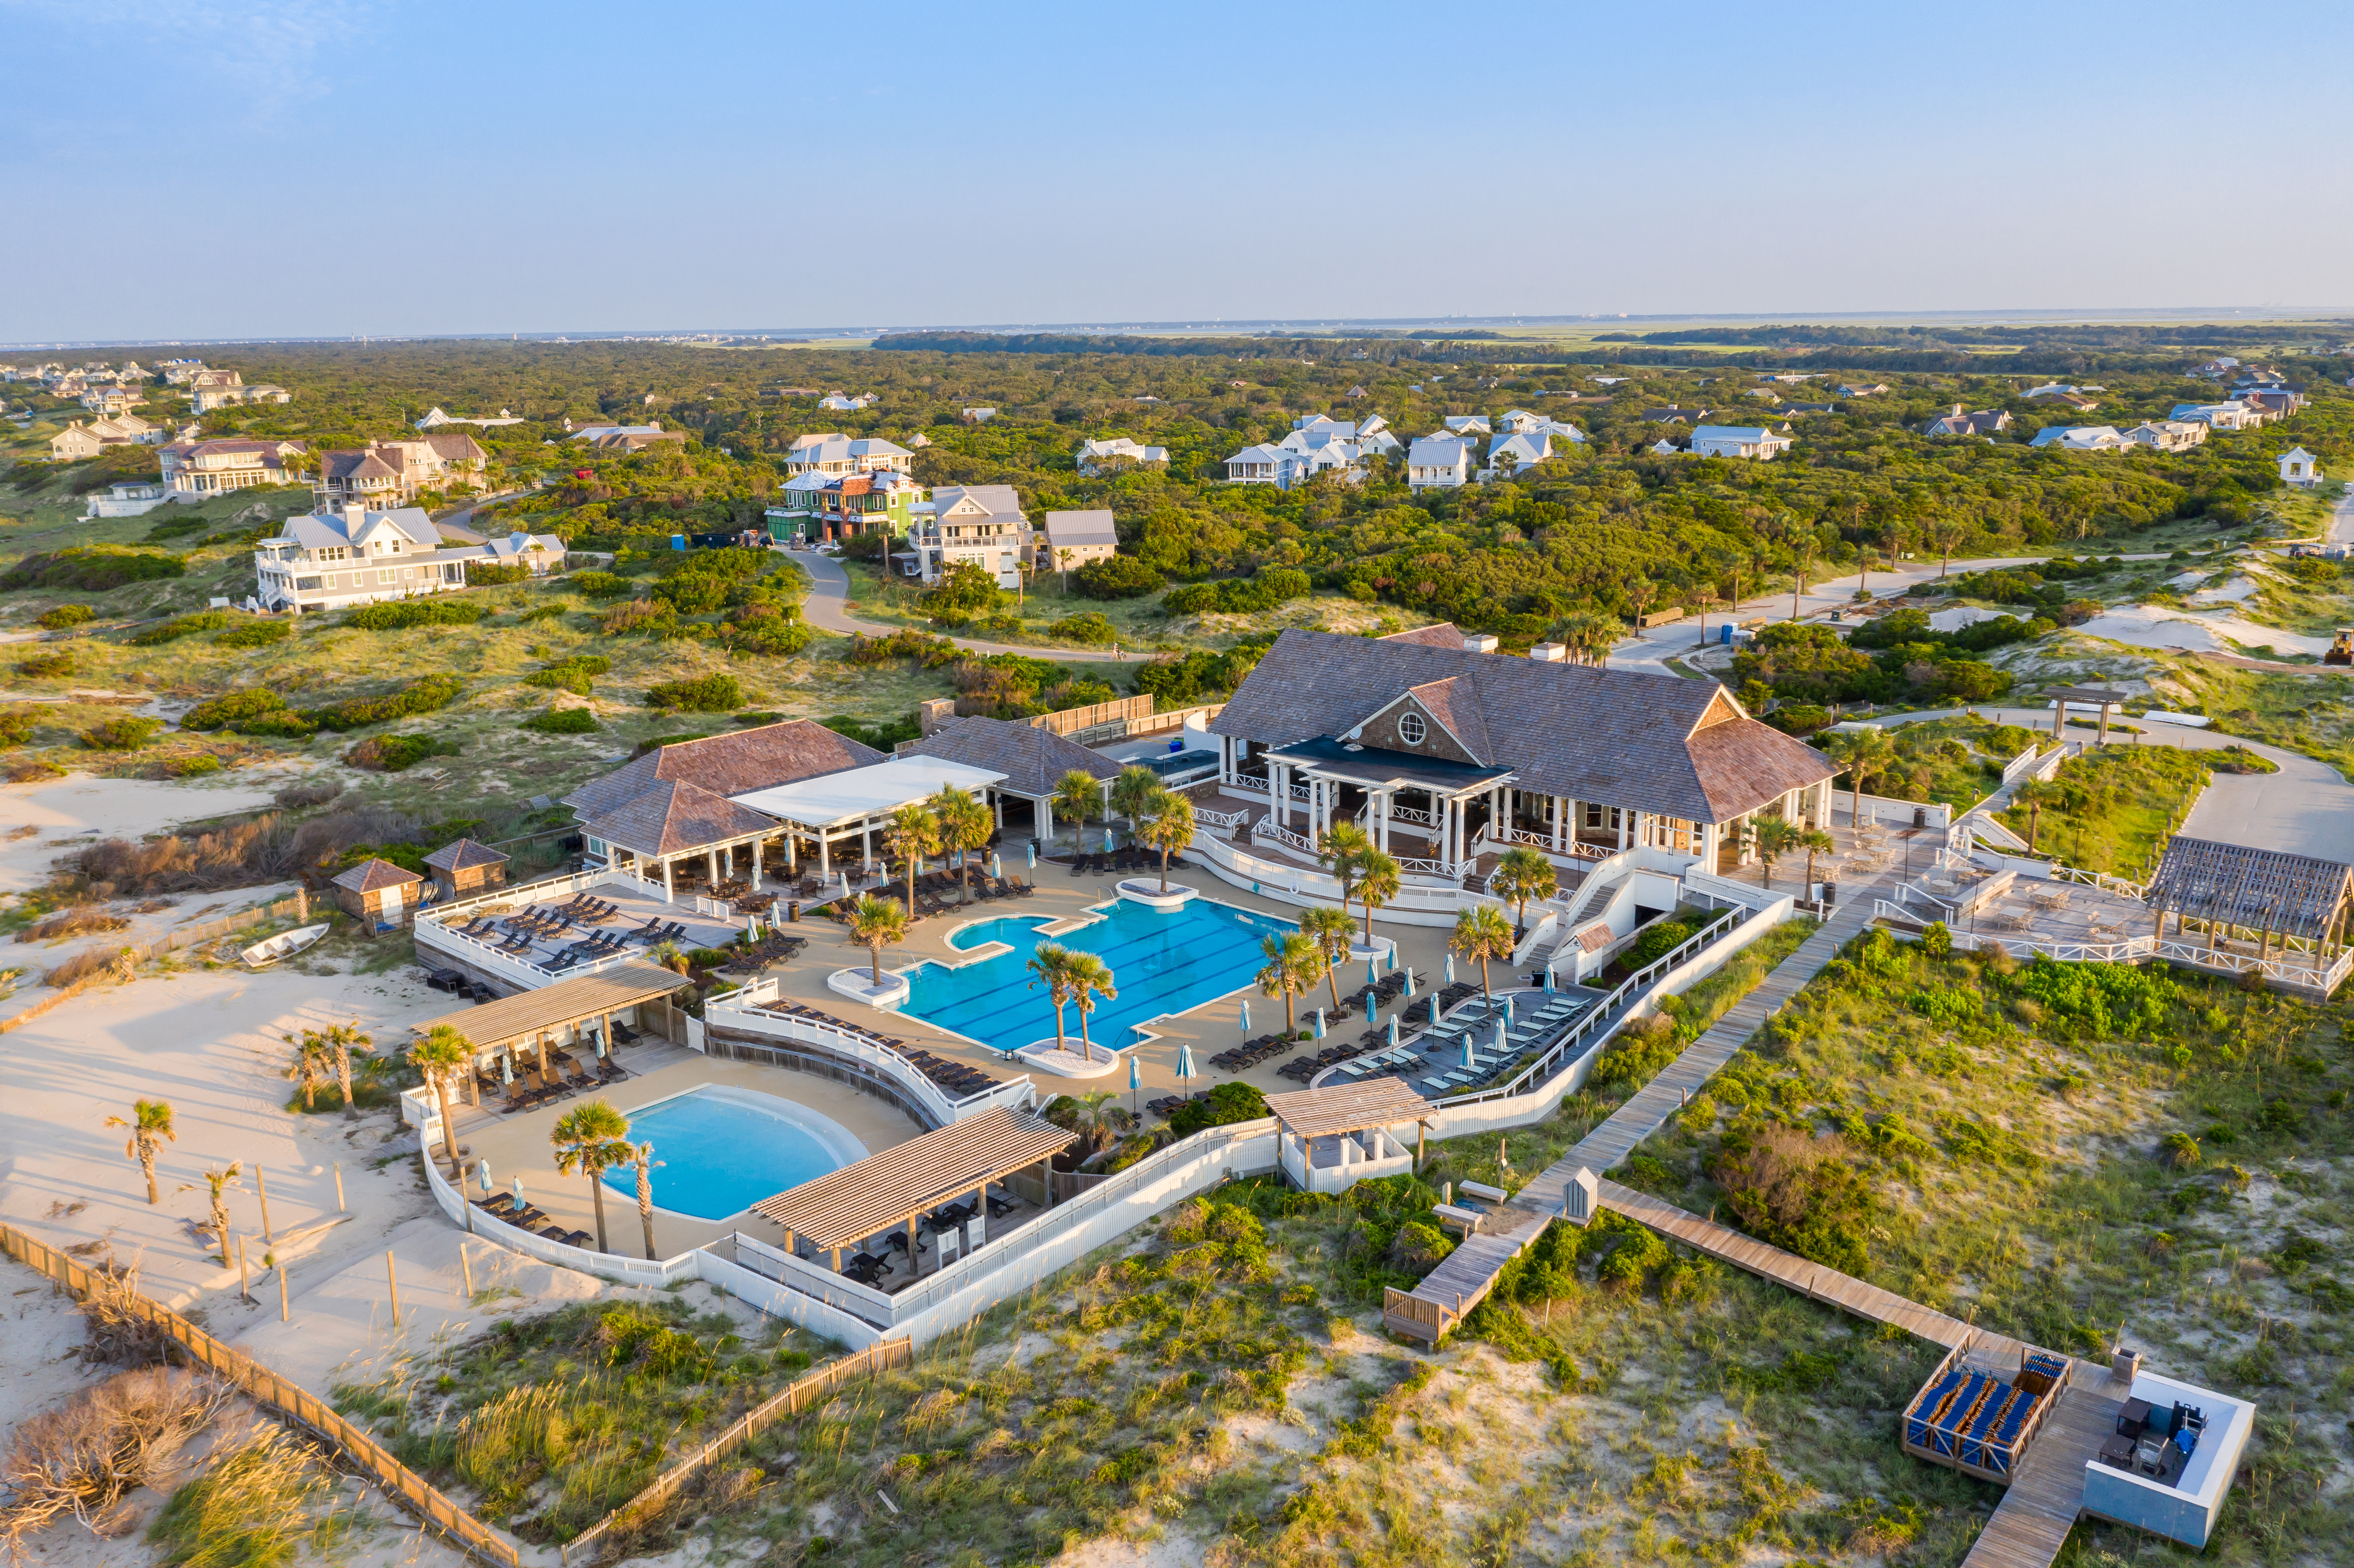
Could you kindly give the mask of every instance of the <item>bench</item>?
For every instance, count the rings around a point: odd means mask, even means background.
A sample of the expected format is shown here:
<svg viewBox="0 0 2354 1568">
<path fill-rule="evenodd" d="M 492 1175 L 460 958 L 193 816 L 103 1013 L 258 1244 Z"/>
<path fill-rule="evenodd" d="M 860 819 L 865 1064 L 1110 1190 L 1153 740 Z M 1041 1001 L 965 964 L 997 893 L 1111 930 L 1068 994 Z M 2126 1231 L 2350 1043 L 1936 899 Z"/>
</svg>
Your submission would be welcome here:
<svg viewBox="0 0 2354 1568">
<path fill-rule="evenodd" d="M 1502 1203 L 1508 1200 L 1510 1194 L 1503 1189 L 1484 1183 L 1464 1181 L 1457 1183 L 1458 1189 L 1465 1194 L 1494 1203 Z"/>
<path fill-rule="evenodd" d="M 1452 1230 L 1459 1228 L 1466 1236 L 1481 1230 L 1486 1216 L 1483 1211 L 1447 1203 L 1433 1204 L 1432 1211 L 1439 1219 L 1443 1227 Z"/>
</svg>

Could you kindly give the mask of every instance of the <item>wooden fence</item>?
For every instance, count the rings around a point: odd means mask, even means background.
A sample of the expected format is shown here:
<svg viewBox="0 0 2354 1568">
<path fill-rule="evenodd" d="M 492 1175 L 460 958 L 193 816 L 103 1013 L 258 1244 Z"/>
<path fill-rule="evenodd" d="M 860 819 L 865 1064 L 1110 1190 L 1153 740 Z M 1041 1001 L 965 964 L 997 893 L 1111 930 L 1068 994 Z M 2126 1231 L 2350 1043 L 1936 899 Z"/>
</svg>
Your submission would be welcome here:
<svg viewBox="0 0 2354 1568">
<path fill-rule="evenodd" d="M 1154 711 L 1155 698 L 1150 693 L 1112 701 L 1056 711 L 1035 716 L 1026 721 L 1031 726 L 1044 728 L 1065 736 L 1106 723 L 1151 716 Z"/>
<path fill-rule="evenodd" d="M 161 954 L 205 942 L 270 920 L 290 916 L 307 920 L 309 908 L 307 892 L 299 888 L 292 897 L 260 908 L 173 930 L 152 943 L 126 945 L 118 951 L 118 966 L 126 959 L 133 968 Z M 0 1034 L 22 1026 L 116 972 L 111 965 L 58 990 L 51 995 L 0 1022 Z"/>
<path fill-rule="evenodd" d="M 606 1535 L 650 1519 L 676 1498 L 695 1477 L 779 1420 L 797 1414 L 854 1378 L 912 1364 L 912 1340 L 904 1337 L 879 1342 L 820 1369 L 770 1397 L 657 1478 L 636 1496 L 559 1549 L 564 1568 L 593 1559 L 592 1548 Z"/>
<path fill-rule="evenodd" d="M 251 1398 L 337 1447 L 345 1457 L 463 1552 L 505 1568 L 519 1564 L 519 1550 L 392 1457 L 369 1434 L 341 1416 L 306 1391 L 238 1351 L 224 1345 L 173 1310 L 134 1294 L 131 1306 L 184 1348 L 189 1360 L 221 1375 Z M 0 1225 L 0 1249 L 80 1297 L 87 1297 L 95 1287 L 98 1274 L 12 1226 Z"/>
</svg>

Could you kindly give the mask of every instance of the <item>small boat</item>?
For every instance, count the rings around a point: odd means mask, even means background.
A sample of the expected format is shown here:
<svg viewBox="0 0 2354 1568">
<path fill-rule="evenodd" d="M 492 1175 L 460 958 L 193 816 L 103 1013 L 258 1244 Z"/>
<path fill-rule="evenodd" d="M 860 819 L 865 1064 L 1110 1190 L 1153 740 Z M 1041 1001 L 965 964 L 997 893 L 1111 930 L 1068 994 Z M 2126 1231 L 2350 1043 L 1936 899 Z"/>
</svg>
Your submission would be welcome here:
<svg viewBox="0 0 2354 1568">
<path fill-rule="evenodd" d="M 283 958 L 301 952 L 314 943 L 329 930 L 329 925 L 319 924 L 280 934 L 245 949 L 239 955 L 242 962 L 251 969 L 264 969 Z"/>
</svg>

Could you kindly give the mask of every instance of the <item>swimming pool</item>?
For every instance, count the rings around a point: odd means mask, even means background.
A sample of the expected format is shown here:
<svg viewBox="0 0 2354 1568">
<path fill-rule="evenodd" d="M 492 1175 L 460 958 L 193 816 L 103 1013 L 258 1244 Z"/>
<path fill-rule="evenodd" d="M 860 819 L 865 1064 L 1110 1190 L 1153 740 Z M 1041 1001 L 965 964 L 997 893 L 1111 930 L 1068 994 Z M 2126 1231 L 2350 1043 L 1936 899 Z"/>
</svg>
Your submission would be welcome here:
<svg viewBox="0 0 2354 1568">
<path fill-rule="evenodd" d="M 993 941 L 1009 943 L 1012 950 L 957 969 L 928 962 L 910 972 L 911 996 L 901 1011 L 997 1049 L 1009 1050 L 1055 1035 L 1055 1012 L 1043 986 L 1034 987 L 1027 964 L 1044 941 L 1095 954 L 1113 969 L 1118 999 L 1098 1001 L 1087 1022 L 1089 1037 L 1114 1049 L 1128 1043 L 1129 1026 L 1161 1015 L 1183 1012 L 1250 983 L 1264 961 L 1259 944 L 1266 937 L 1297 930 L 1290 923 L 1198 898 L 1172 912 L 1157 911 L 1121 898 L 1096 911 L 1104 917 L 1059 938 L 1040 938 L 1037 927 L 1052 921 L 1041 916 L 1008 916 L 984 921 L 959 932 L 955 944 L 966 951 Z M 1078 1038 L 1078 1012 L 1066 1005 L 1064 1026 L 1070 1039 Z"/>
<path fill-rule="evenodd" d="M 693 1218 L 721 1221 L 779 1192 L 866 1157 L 866 1150 L 853 1134 L 812 1109 L 773 1096 L 716 1085 L 705 1085 L 629 1113 L 631 1142 L 652 1142 L 657 1167 L 650 1174 L 655 1206 Z M 634 1165 L 610 1170 L 602 1180 L 633 1205 L 637 1189 Z"/>
</svg>

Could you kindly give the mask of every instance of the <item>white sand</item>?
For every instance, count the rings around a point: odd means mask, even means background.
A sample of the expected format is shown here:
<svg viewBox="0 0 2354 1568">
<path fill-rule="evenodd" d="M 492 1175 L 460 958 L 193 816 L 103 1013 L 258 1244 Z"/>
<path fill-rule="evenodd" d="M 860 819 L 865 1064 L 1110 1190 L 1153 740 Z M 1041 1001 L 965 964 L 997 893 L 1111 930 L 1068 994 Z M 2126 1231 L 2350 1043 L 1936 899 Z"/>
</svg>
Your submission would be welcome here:
<svg viewBox="0 0 2354 1568">
<path fill-rule="evenodd" d="M 44 783 L 0 787 L 0 892 L 22 891 L 46 883 L 54 862 L 73 847 L 54 841 L 123 837 L 134 841 L 182 822 L 265 807 L 290 776 L 275 768 L 266 773 L 239 772 L 185 781 L 104 779 L 79 774 Z M 5 832 L 28 825 L 40 829 L 37 835 L 6 842 Z"/>
<path fill-rule="evenodd" d="M 2317 655 L 2327 650 L 2329 639 L 2301 635 L 2260 624 L 2229 612 L 2179 611 L 2148 605 L 2114 608 L 2074 629 L 2080 633 L 2140 648 L 2233 652 L 2268 647 L 2279 652 L 2299 652 Z"/>
<path fill-rule="evenodd" d="M 2218 586 L 2202 588 L 2190 596 L 2192 603 L 2201 605 L 2221 603 L 2238 604 L 2249 599 L 2258 591 L 2259 585 L 2250 576 L 2242 575 L 2233 577 Z"/>
<path fill-rule="evenodd" d="M 1956 631 L 1978 622 L 2009 616 L 2008 611 L 1973 607 L 1958 607 L 1932 612 L 1928 619 L 1932 630 L 1942 632 Z"/>
</svg>

